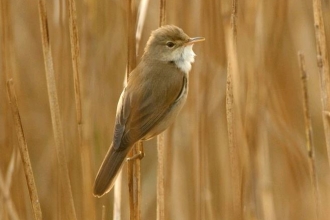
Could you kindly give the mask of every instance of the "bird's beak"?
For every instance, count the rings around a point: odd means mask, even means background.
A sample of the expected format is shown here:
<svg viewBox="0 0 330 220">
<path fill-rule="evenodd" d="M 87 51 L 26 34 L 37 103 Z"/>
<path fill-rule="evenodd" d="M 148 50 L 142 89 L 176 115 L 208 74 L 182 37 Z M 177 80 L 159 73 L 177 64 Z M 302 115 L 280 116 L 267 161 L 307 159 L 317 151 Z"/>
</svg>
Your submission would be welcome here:
<svg viewBox="0 0 330 220">
<path fill-rule="evenodd" d="M 185 47 L 186 46 L 199 42 L 203 41 L 206 39 L 203 37 L 192 37 L 194 38 L 189 38 L 189 40 L 185 43 Z"/>
</svg>

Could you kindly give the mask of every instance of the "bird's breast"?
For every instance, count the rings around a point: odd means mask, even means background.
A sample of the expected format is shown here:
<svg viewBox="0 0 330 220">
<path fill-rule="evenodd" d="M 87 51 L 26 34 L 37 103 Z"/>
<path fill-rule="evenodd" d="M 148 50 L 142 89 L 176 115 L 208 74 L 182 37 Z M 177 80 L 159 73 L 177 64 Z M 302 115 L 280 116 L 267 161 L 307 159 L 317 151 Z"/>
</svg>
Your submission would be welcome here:
<svg viewBox="0 0 330 220">
<path fill-rule="evenodd" d="M 146 140 L 150 139 L 159 134 L 165 130 L 172 124 L 179 113 L 183 107 L 186 101 L 188 93 L 188 77 L 185 75 L 183 78 L 183 85 L 180 93 L 174 103 L 170 105 L 163 117 L 156 126 L 152 129 L 148 133 L 143 139 Z"/>
</svg>

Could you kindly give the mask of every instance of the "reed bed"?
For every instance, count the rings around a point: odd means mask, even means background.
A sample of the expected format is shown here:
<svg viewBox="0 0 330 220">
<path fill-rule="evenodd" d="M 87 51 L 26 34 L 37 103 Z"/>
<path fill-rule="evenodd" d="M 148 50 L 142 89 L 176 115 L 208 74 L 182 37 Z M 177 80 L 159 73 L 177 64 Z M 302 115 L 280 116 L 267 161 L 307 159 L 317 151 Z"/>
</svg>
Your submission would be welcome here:
<svg viewBox="0 0 330 220">
<path fill-rule="evenodd" d="M 88 0 L 84 1 L 64 0 L 56 1 L 28 0 L 23 3 L 17 0 L 1 0 L 0 104 L 0 219 L 35 219 L 35 209 L 25 177 L 26 168 L 18 152 L 22 140 L 18 140 L 10 104 L 7 97 L 6 83 L 11 77 L 15 83 L 18 108 L 43 219 L 130 219 L 129 192 L 127 167 L 122 170 L 120 185 L 100 199 L 92 197 L 92 184 L 98 168 L 111 142 L 117 102 L 123 87 L 126 72 L 132 70 L 143 54 L 144 46 L 152 30 L 165 23 L 178 25 L 190 36 L 204 36 L 206 41 L 194 46 L 196 57 L 189 79 L 189 94 L 186 105 L 173 125 L 164 134 L 158 142 L 163 151 L 158 168 L 157 139 L 144 142 L 145 158 L 127 162 L 127 164 L 140 163 L 140 178 L 134 176 L 140 190 L 135 209 L 132 219 L 215 219 L 237 220 L 235 219 L 327 220 L 330 213 L 328 206 L 330 202 L 330 171 L 327 153 L 329 124 L 329 78 L 330 7 L 328 1 L 315 0 L 227 1 L 165 1 L 133 1 L 134 7 L 129 9 L 127 1 Z M 309 74 L 303 86 L 309 90 L 302 93 L 301 72 Z M 297 50 L 304 54 L 304 62 L 297 58 Z M 306 149 L 306 136 L 312 145 Z M 235 17 L 236 29 L 232 26 Z"/>
</svg>

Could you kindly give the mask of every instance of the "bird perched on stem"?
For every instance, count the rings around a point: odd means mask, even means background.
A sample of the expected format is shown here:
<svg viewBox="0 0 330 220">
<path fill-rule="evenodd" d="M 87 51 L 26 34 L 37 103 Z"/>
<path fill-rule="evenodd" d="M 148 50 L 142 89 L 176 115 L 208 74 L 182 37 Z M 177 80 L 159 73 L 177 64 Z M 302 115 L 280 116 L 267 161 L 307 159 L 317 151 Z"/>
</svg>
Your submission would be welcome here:
<svg viewBox="0 0 330 220">
<path fill-rule="evenodd" d="M 191 38 L 178 27 L 171 25 L 167 25 L 159 28 L 152 32 L 144 51 L 141 61 L 134 70 L 130 73 L 127 85 L 122 92 L 117 107 L 114 132 L 113 141 L 107 153 L 97 174 L 94 185 L 94 195 L 100 197 L 111 190 L 114 184 L 116 177 L 124 163 L 126 157 L 134 144 L 140 140 L 147 140 L 152 138 L 164 131 L 174 120 L 183 106 L 186 100 L 188 91 L 188 74 L 191 69 L 191 63 L 193 63 L 195 55 L 192 49 L 195 43 L 206 40 L 202 37 L 197 37 Z"/>
</svg>

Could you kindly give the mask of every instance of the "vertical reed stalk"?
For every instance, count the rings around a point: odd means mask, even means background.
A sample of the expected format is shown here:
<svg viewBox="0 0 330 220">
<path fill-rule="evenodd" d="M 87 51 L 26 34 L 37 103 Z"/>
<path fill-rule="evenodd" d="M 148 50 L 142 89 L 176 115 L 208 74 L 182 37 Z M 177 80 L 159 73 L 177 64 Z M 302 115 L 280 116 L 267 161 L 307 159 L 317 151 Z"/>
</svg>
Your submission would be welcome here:
<svg viewBox="0 0 330 220">
<path fill-rule="evenodd" d="M 81 68 L 80 67 L 80 51 L 79 42 L 78 29 L 77 22 L 76 7 L 75 0 L 69 0 L 67 1 L 68 5 L 69 13 L 68 12 L 69 18 L 70 42 L 71 44 L 71 55 L 73 68 L 74 84 L 75 99 L 76 113 L 77 123 L 79 127 L 82 123 L 82 116 L 81 101 L 80 86 L 80 82 L 79 78 Z M 80 131 L 79 135 L 82 135 Z M 80 139 L 81 141 L 81 136 L 80 137 Z"/>
<path fill-rule="evenodd" d="M 9 102 L 11 106 L 12 113 L 14 120 L 14 124 L 18 140 L 20 153 L 22 161 L 26 179 L 31 202 L 35 219 L 42 219 L 42 214 L 41 210 L 35 182 L 29 155 L 26 141 L 24 136 L 23 127 L 21 121 L 20 114 L 18 108 L 16 95 L 12 79 L 7 81 L 7 89 Z"/>
<path fill-rule="evenodd" d="M 12 201 L 12 197 L 10 195 L 10 189 L 12 181 L 13 174 L 15 169 L 16 156 L 16 152 L 15 148 L 12 152 L 12 153 L 8 168 L 7 169 L 7 173 L 5 179 L 3 176 L 1 170 L 0 171 L 0 198 L 5 200 L 4 201 L 3 205 L 7 208 L 5 213 L 1 216 L 4 217 L 4 215 L 6 220 L 6 214 L 10 216 L 10 219 L 16 220 L 20 220 L 19 219 L 18 213 L 15 207 L 15 203 Z"/>
<path fill-rule="evenodd" d="M 302 88 L 303 98 L 304 117 L 305 123 L 306 145 L 309 162 L 309 166 L 311 183 L 313 188 L 314 199 L 316 215 L 316 219 L 319 219 L 319 206 L 320 208 L 319 201 L 319 189 L 316 172 L 315 163 L 315 150 L 313 138 L 313 132 L 312 128 L 310 112 L 309 107 L 308 90 L 307 83 L 308 77 L 306 71 L 305 63 L 305 59 L 303 54 L 299 52 L 298 54 L 299 68 L 300 68 Z"/>
<path fill-rule="evenodd" d="M 157 176 L 157 220 L 164 220 L 165 218 L 165 209 L 164 182 L 164 149 L 165 145 L 164 140 L 164 134 L 161 134 L 157 136 L 157 147 L 158 157 Z"/>
<path fill-rule="evenodd" d="M 2 76 L 4 81 L 3 82 L 4 87 L 2 88 L 5 88 L 6 79 L 7 81 L 11 76 L 10 55 L 10 49 L 9 47 L 11 43 L 10 40 L 10 24 L 9 26 L 10 20 L 10 9 L 8 4 L 9 2 L 5 0 L 1 0 L 0 4 L 1 14 L 1 46 L 2 66 L 3 73 Z"/>
<path fill-rule="evenodd" d="M 157 148 L 158 156 L 157 177 L 157 220 L 164 220 L 165 218 L 165 199 L 164 194 L 165 196 L 164 189 L 164 147 L 165 149 L 164 133 L 161 133 L 161 134 L 157 136 Z M 166 0 L 160 0 L 160 15 L 159 26 L 161 26 L 165 25 L 166 21 Z"/>
<path fill-rule="evenodd" d="M 128 183 L 129 193 L 130 215 L 130 220 L 141 220 L 141 175 L 140 171 L 141 167 L 140 162 L 141 164 L 141 156 L 143 156 L 143 144 L 140 140 L 139 142 L 135 144 L 129 154 L 129 158 L 133 158 L 128 161 Z M 127 75 L 127 79 L 129 79 L 129 74 L 136 66 L 136 23 L 137 11 L 136 4 L 135 0 L 128 0 L 127 10 L 128 16 L 128 52 Z M 135 157 L 140 154 L 140 157 Z"/>
<path fill-rule="evenodd" d="M 166 24 L 166 0 L 160 0 L 160 15 L 159 26 L 162 26 Z"/>
<path fill-rule="evenodd" d="M 236 25 L 237 9 L 237 4 L 236 0 L 232 0 L 231 28 L 231 33 L 229 39 L 229 44 L 230 49 L 228 53 L 227 85 L 226 92 L 226 106 L 227 124 L 229 145 L 230 163 L 231 177 L 233 196 L 233 211 L 234 219 L 242 219 L 241 196 L 241 187 L 239 163 L 239 154 L 238 152 L 234 124 L 235 126 L 234 117 L 234 111 L 233 107 L 234 103 L 233 90 L 233 85 L 232 76 L 235 71 L 237 71 L 237 29 Z"/>
<path fill-rule="evenodd" d="M 81 100 L 80 71 L 81 71 L 79 38 L 78 31 L 77 19 L 76 4 L 75 0 L 67 0 L 68 7 L 69 23 L 70 38 L 71 50 L 71 55 L 73 70 L 74 87 L 75 101 L 76 119 L 78 134 L 78 142 L 79 148 L 81 152 L 81 156 L 82 182 L 83 204 L 83 209 L 84 215 L 86 219 L 95 219 L 95 207 L 93 203 L 94 200 L 90 191 L 92 187 L 92 183 L 91 162 L 90 153 L 87 145 L 84 145 L 83 138 L 82 128 L 83 124 L 82 123 L 83 119 L 82 114 Z"/>
<path fill-rule="evenodd" d="M 142 155 L 141 150 L 139 150 L 143 148 L 143 143 L 144 142 L 140 141 L 135 144 L 135 145 L 131 151 L 131 155 L 130 155 L 133 159 L 128 161 L 128 182 L 129 190 L 130 210 L 130 220 L 140 220 L 141 218 L 141 160 L 140 156 Z"/>
<path fill-rule="evenodd" d="M 104 204 L 102 207 L 102 214 L 101 218 L 102 220 L 106 220 L 106 208 Z"/>
<path fill-rule="evenodd" d="M 122 204 L 121 206 L 122 200 L 122 183 L 123 175 L 121 170 L 120 173 L 117 178 L 114 189 L 114 194 L 113 211 L 113 220 L 119 220 L 121 219 L 122 209 Z"/>
<path fill-rule="evenodd" d="M 127 80 L 129 77 L 129 75 L 131 71 L 133 71 L 136 66 L 136 20 L 137 14 L 136 1 L 134 0 L 126 0 L 128 1 L 127 10 L 128 16 L 127 20 L 128 24 L 128 48 L 127 54 L 128 58 L 127 63 Z"/>
<path fill-rule="evenodd" d="M 317 56 L 316 54 L 317 59 L 317 63 L 319 70 L 320 75 L 321 95 L 322 105 L 323 111 L 322 115 L 325 135 L 327 149 L 328 157 L 328 161 L 330 164 L 330 120 L 327 120 L 327 117 L 325 113 L 330 111 L 330 78 L 329 65 L 327 49 L 326 42 L 325 30 L 322 11 L 322 5 L 321 0 L 313 0 L 314 25 L 315 31 L 316 40 Z"/>
<path fill-rule="evenodd" d="M 46 9 L 45 0 L 39 0 L 38 2 L 40 25 L 41 35 L 45 69 L 47 84 L 49 100 L 51 115 L 55 144 L 56 151 L 59 167 L 59 171 L 61 190 L 61 194 L 63 199 L 61 203 L 65 212 L 65 217 L 68 219 L 77 219 L 74 204 L 68 170 L 65 154 L 64 145 L 64 139 L 62 126 L 59 108 L 56 85 L 54 69 L 53 62 L 48 25 L 47 14 Z"/>
<path fill-rule="evenodd" d="M 272 181 L 272 176 L 270 162 L 271 160 L 269 151 L 268 134 L 267 129 L 260 129 L 260 134 L 258 146 L 260 148 L 255 152 L 257 159 L 256 165 L 258 174 L 257 173 L 256 178 L 259 178 L 257 187 L 260 192 L 258 196 L 260 198 L 261 202 L 260 206 L 262 210 L 262 214 L 257 211 L 256 216 L 257 219 L 276 220 L 276 214 L 274 204 L 272 184 L 273 180 Z M 268 118 L 265 120 L 268 121 Z"/>
<path fill-rule="evenodd" d="M 226 109 L 228 132 L 229 147 L 230 161 L 231 178 L 233 194 L 233 209 L 234 207 L 233 213 L 235 217 L 234 219 L 241 219 L 241 195 L 240 180 L 240 176 L 238 159 L 238 152 L 235 137 L 234 127 L 234 123 L 233 100 L 234 102 L 233 91 L 231 65 L 230 60 L 228 63 L 227 81 L 226 96 Z"/>
<path fill-rule="evenodd" d="M 136 51 L 140 50 L 139 49 L 142 32 L 145 23 L 146 15 L 147 17 L 147 12 L 149 4 L 149 0 L 142 0 L 140 1 L 139 10 L 138 19 L 137 23 L 136 34 Z"/>
<path fill-rule="evenodd" d="M 10 11 L 11 13 L 10 1 L 4 0 L 0 0 L 0 9 L 1 17 L 0 21 L 1 27 L 1 67 L 0 80 L 0 99 L 3 97 L 5 100 L 5 95 L 6 81 L 12 76 L 11 53 L 10 47 L 12 44 L 12 31 L 10 23 L 11 23 L 11 16 Z M 3 120 L 1 120 L 0 131 L 3 127 L 4 131 L 4 138 L 2 142 L 0 137 L 0 148 L 1 146 L 1 142 L 6 146 L 13 146 L 11 139 L 12 129 L 11 122 L 9 119 L 9 112 L 10 106 L 4 100 L 0 108 L 0 118 L 3 113 Z M 0 160 L 5 158 L 0 158 Z"/>
</svg>

